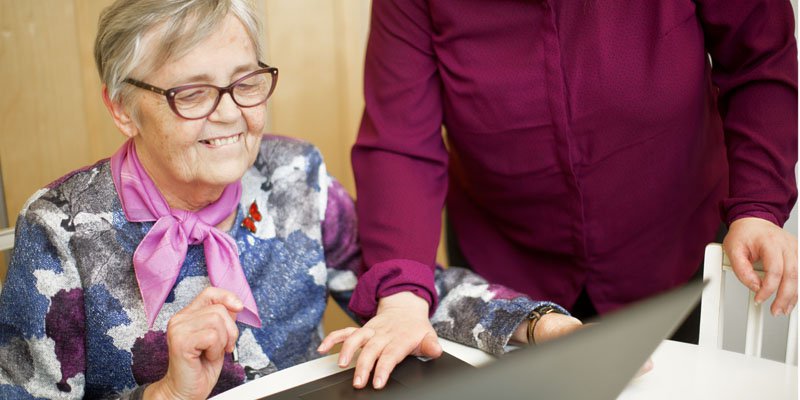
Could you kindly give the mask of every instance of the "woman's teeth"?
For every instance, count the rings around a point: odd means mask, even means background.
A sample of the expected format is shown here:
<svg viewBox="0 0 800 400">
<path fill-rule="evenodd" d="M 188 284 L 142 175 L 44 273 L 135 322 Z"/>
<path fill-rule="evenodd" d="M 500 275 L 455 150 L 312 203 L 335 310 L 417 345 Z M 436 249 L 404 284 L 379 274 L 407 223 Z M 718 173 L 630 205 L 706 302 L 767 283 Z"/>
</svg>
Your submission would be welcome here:
<svg viewBox="0 0 800 400">
<path fill-rule="evenodd" d="M 201 140 L 202 143 L 208 144 L 214 146 L 220 146 L 224 145 L 231 144 L 238 142 L 240 135 L 236 135 L 228 137 L 206 140 Z"/>
</svg>

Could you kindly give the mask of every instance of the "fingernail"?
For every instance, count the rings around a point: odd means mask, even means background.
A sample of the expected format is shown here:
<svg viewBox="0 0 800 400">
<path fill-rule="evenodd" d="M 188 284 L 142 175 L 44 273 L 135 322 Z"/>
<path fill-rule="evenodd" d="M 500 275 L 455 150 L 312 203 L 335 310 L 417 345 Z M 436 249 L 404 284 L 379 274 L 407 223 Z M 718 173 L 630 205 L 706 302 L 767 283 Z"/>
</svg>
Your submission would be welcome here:
<svg viewBox="0 0 800 400">
<path fill-rule="evenodd" d="M 759 283 L 754 281 L 754 282 L 751 283 L 751 290 L 754 292 L 758 292 L 760 289 L 760 285 Z"/>
<path fill-rule="evenodd" d="M 338 364 L 340 367 L 344 367 L 348 365 L 349 363 L 349 359 L 348 361 L 347 357 L 343 357 L 339 359 Z"/>
<path fill-rule="evenodd" d="M 354 386 L 361 386 L 362 380 L 363 379 L 359 376 L 355 376 L 354 381 Z"/>
<path fill-rule="evenodd" d="M 375 388 L 382 388 L 383 386 L 384 379 L 381 377 L 376 377 L 374 383 Z"/>
</svg>

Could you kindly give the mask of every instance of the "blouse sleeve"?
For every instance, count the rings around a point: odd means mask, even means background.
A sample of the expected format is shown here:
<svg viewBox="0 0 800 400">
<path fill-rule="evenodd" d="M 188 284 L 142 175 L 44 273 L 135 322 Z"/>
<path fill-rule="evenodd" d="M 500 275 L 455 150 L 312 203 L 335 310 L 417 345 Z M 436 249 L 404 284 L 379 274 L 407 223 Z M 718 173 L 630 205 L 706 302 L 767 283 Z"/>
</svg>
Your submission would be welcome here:
<svg viewBox="0 0 800 400">
<path fill-rule="evenodd" d="M 435 275 L 436 289 L 440 299 L 440 303 L 431 320 L 438 336 L 497 355 L 503 354 L 510 338 L 518 326 L 526 320 L 529 313 L 538 306 L 548 304 L 555 307 L 562 313 L 569 315 L 563 307 L 548 301 L 537 301 L 501 285 L 490 284 L 484 279 L 470 270 L 456 267 L 452 267 L 445 269 L 437 268 Z"/>
<path fill-rule="evenodd" d="M 327 201 L 324 220 L 322 222 L 322 239 L 327 269 L 327 286 L 332 297 L 352 318 L 357 319 L 347 308 L 356 284 L 358 271 L 361 266 L 361 251 L 357 236 L 357 223 L 353 201 L 351 197 L 338 181 L 331 177 L 327 190 Z"/>
<path fill-rule="evenodd" d="M 433 271 L 447 184 L 448 154 L 442 138 L 442 102 L 441 85 L 432 38 L 433 29 L 427 0 L 387 0 L 372 2 L 372 15 L 365 64 L 364 90 L 365 94 L 365 109 L 357 139 L 352 151 L 352 161 L 358 193 L 359 228 L 367 270 L 360 278 L 350 308 L 363 317 L 374 316 L 378 299 L 403 291 L 409 291 L 428 301 L 434 311 L 437 301 L 433 281 Z"/>
<path fill-rule="evenodd" d="M 767 0 L 732 2 L 725 0 L 697 0 L 697 12 L 703 27 L 707 48 L 712 60 L 712 81 L 719 90 L 719 105 L 723 121 L 730 171 L 730 195 L 722 204 L 724 217 L 728 223 L 743 217 L 757 217 L 768 220 L 780 226 L 785 222 L 797 197 L 794 167 L 797 161 L 797 129 L 798 123 L 797 104 L 797 46 L 794 34 L 794 15 L 790 2 L 785 0 Z"/>
</svg>

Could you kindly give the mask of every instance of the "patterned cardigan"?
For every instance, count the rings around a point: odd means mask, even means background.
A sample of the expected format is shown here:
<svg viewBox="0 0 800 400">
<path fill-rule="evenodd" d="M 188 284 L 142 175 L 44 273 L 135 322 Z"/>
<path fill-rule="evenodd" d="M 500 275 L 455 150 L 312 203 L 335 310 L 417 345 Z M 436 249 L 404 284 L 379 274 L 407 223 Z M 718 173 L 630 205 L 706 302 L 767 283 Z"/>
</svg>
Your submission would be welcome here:
<svg viewBox="0 0 800 400">
<path fill-rule="evenodd" d="M 17 221 L 15 246 L 5 285 L 0 296 L 0 398 L 127 398 L 149 383 L 161 379 L 167 370 L 168 358 L 165 332 L 168 320 L 209 284 L 202 245 L 190 245 L 179 278 L 152 326 L 149 330 L 132 264 L 132 254 L 154 222 L 136 223 L 126 220 L 113 184 L 108 159 L 73 172 L 35 193 L 23 208 Z M 238 246 L 241 263 L 257 303 L 263 323 L 262 329 L 239 324 L 238 363 L 227 356 L 213 395 L 275 371 L 319 357 L 316 350 L 323 334 L 321 322 L 329 293 L 342 305 L 347 305 L 361 266 L 353 202 L 343 188 L 328 175 L 318 149 L 307 143 L 277 136 L 265 136 L 256 163 L 242 176 L 243 191 L 233 228 L 229 232 Z M 540 304 L 510 290 L 492 285 L 467 270 L 452 268 L 436 271 L 436 286 L 441 302 L 431 320 L 442 337 L 500 354 L 509 337 L 531 309 Z M 257 209 L 260 221 L 250 209 Z"/>
</svg>

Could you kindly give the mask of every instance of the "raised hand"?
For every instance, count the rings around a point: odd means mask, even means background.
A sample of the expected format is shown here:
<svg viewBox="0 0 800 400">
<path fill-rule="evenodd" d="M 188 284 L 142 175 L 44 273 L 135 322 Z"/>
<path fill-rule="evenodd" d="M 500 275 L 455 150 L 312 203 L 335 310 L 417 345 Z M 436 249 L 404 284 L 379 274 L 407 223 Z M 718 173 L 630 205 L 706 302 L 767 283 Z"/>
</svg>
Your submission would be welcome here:
<svg viewBox="0 0 800 400">
<path fill-rule="evenodd" d="M 236 314 L 242 310 L 243 304 L 234 294 L 224 289 L 209 287 L 202 292 L 187 306 L 172 317 L 168 323 L 167 340 L 169 355 L 169 366 L 166 375 L 159 381 L 152 384 L 145 390 L 144 399 L 203 399 L 207 398 L 217 381 L 223 365 L 225 353 L 233 351 L 238 335 L 238 330 L 235 324 Z"/>
</svg>

